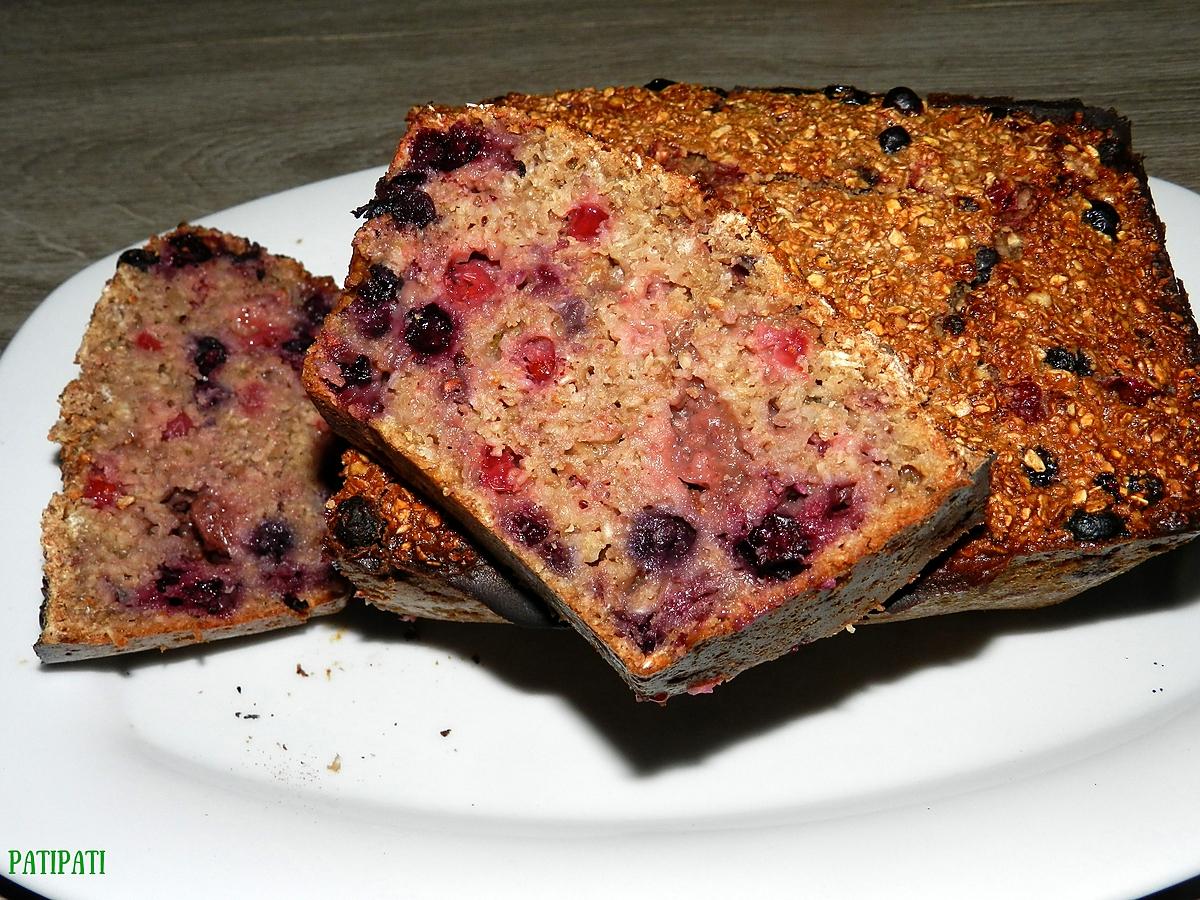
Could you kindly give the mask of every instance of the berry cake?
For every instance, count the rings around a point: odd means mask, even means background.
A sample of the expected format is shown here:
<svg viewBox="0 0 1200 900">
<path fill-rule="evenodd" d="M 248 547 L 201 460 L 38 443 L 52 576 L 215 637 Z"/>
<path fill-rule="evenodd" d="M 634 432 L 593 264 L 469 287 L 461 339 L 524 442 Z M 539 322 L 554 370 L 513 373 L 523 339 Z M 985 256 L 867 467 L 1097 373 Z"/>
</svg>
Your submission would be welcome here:
<svg viewBox="0 0 1200 900">
<path fill-rule="evenodd" d="M 996 454 L 986 525 L 892 603 L 882 617 L 912 617 L 959 610 L 1042 606 L 1066 599 L 1196 535 L 1200 522 L 1200 344 L 1184 291 L 1173 273 L 1141 162 L 1131 151 L 1129 125 L 1114 113 L 1069 102 L 1039 103 L 933 96 L 923 98 L 903 87 L 878 96 L 841 84 L 817 92 L 782 88 L 725 91 L 657 80 L 643 88 L 588 89 L 547 96 L 510 95 L 494 102 L 548 121 L 564 122 L 693 177 L 711 198 L 743 213 L 779 250 L 781 260 L 846 318 L 875 334 L 896 352 L 928 398 L 942 431 L 968 450 Z"/>
<path fill-rule="evenodd" d="M 337 294 L 331 279 L 310 277 L 295 260 L 269 255 L 257 244 L 207 229 L 184 227 L 123 254 L 96 308 L 77 357 L 82 371 L 61 396 L 61 416 L 50 436 L 60 444 L 64 491 L 55 495 L 44 515 L 45 589 L 38 657 L 53 662 L 174 646 L 304 623 L 310 616 L 340 610 L 347 591 L 322 554 L 323 504 L 328 493 L 322 475 L 334 446 L 330 431 L 304 394 L 299 375 L 303 355 Z"/>
<path fill-rule="evenodd" d="M 977 519 L 986 483 L 986 461 L 962 453 L 928 420 L 897 361 L 856 329 L 843 331 L 827 305 L 789 276 L 740 214 L 710 210 L 694 183 L 638 155 L 609 150 L 576 130 L 504 110 L 419 115 L 363 214 L 346 289 L 305 361 L 305 385 L 328 421 L 353 441 L 386 457 L 413 487 L 438 500 L 478 541 L 595 643 L 640 695 L 655 696 L 708 689 L 749 666 L 840 630 L 892 594 Z"/>
<path fill-rule="evenodd" d="M 478 554 L 470 542 L 435 511 L 360 451 L 349 449 L 343 453 L 342 486 L 327 504 L 326 545 L 337 569 L 354 584 L 356 596 L 380 608 L 405 616 L 469 622 L 516 622 L 535 626 L 546 624 L 546 619 L 512 582 Z"/>
</svg>

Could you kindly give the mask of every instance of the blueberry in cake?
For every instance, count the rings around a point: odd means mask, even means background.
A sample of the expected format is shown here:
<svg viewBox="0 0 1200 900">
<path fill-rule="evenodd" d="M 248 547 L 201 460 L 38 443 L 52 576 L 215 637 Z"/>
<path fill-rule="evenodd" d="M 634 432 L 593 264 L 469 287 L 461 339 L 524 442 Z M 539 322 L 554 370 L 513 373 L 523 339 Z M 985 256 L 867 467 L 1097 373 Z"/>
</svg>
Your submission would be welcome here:
<svg viewBox="0 0 1200 900">
<path fill-rule="evenodd" d="M 299 373 L 303 356 L 338 292 L 330 278 L 314 278 L 292 259 L 269 255 L 260 245 L 212 230 L 183 226 L 123 255 L 96 308 L 77 357 L 81 373 L 62 393 L 60 418 L 50 436 L 61 445 L 63 489 L 53 497 L 43 519 L 45 574 L 41 637 L 35 648 L 42 661 L 53 662 L 180 645 L 292 625 L 341 609 L 348 591 L 322 554 L 323 505 L 328 492 L 323 475 L 334 439 L 303 391 Z"/>
<path fill-rule="evenodd" d="M 929 400 L 942 432 L 968 450 L 996 454 L 985 525 L 890 604 L 885 619 L 963 610 L 1042 606 L 1066 599 L 1196 535 L 1200 527 L 1200 343 L 1186 296 L 1173 272 L 1141 161 L 1132 151 L 1129 123 L 1115 113 L 1072 102 L 1042 102 L 919 95 L 903 86 L 878 96 L 843 84 L 816 91 L 787 88 L 719 90 L 658 80 L 643 88 L 585 89 L 548 96 L 510 95 L 494 102 L 579 128 L 618 148 L 649 155 L 668 168 L 691 176 L 711 198 L 740 211 L 775 245 L 787 267 L 852 321 L 893 349 Z"/>
<path fill-rule="evenodd" d="M 794 646 L 835 633 L 887 598 L 976 519 L 987 479 L 983 458 L 963 454 L 931 424 L 896 360 L 856 328 L 844 329 L 825 303 L 789 276 L 741 214 L 710 208 L 694 183 L 641 156 L 605 148 L 573 128 L 536 124 L 515 111 L 428 111 L 416 119 L 362 215 L 346 289 L 305 361 L 305 385 L 328 421 L 352 441 L 388 459 L 405 480 L 445 508 L 480 543 L 589 638 L 642 696 L 661 696 L 709 687 Z"/>
</svg>

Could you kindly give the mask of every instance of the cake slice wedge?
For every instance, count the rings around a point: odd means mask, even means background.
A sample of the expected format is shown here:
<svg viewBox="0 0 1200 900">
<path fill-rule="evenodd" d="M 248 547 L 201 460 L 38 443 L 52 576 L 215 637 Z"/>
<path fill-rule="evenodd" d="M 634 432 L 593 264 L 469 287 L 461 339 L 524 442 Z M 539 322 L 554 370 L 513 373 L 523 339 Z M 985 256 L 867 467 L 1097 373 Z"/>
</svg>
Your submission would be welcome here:
<svg viewBox="0 0 1200 900">
<path fill-rule="evenodd" d="M 341 608 L 349 591 L 322 553 L 323 505 L 329 492 L 323 472 L 337 459 L 333 436 L 302 390 L 299 373 L 303 355 L 338 292 L 331 279 L 311 277 L 296 261 L 267 253 L 257 244 L 213 230 L 183 227 L 124 254 L 97 305 L 77 357 L 81 373 L 62 393 L 60 418 L 50 436 L 61 445 L 63 489 L 53 497 L 43 517 L 45 576 L 40 638 L 34 649 L 44 662 L 79 660 L 153 648 L 160 649 L 294 625 Z"/>
<path fill-rule="evenodd" d="M 598 648 L 640 696 L 707 690 L 751 666 L 851 625 L 915 576 L 921 567 L 978 519 L 986 486 L 987 460 L 967 457 L 936 431 L 898 362 L 855 328 L 844 328 L 827 304 L 792 280 L 742 215 L 708 205 L 694 183 L 636 154 L 611 150 L 571 127 L 536 123 L 514 111 L 475 110 L 418 115 L 363 214 L 345 291 L 305 361 L 305 387 L 336 431 L 390 461 L 402 478 L 444 508 L 482 547 L 539 594 Z"/>
</svg>

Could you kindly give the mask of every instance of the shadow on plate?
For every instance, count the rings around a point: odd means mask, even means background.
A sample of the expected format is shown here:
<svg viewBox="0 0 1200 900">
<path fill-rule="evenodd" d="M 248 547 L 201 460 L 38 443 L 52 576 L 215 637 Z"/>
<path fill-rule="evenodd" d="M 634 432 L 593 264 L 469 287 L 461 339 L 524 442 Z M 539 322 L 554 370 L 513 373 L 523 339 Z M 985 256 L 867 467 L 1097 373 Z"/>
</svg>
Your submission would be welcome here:
<svg viewBox="0 0 1200 900">
<path fill-rule="evenodd" d="M 869 687 L 895 682 L 924 669 L 963 662 L 979 654 L 992 641 L 1003 636 L 1056 631 L 1182 607 L 1200 600 L 1200 542 L 1151 561 L 1064 604 L 1041 610 L 970 613 L 860 628 L 852 635 L 844 634 L 810 645 L 771 663 L 754 668 L 707 696 L 674 698 L 665 706 L 636 702 L 628 689 L 583 639 L 571 631 L 425 621 L 413 623 L 355 602 L 342 614 L 325 620 L 371 641 L 402 643 L 416 641 L 470 662 L 475 660 L 495 677 L 520 692 L 557 695 L 577 710 L 623 757 L 635 773 L 648 776 L 670 768 L 698 763 L 730 746 L 836 705 Z M 191 647 L 43 667 L 47 671 L 104 671 L 125 675 L 150 667 L 204 660 L 249 645 L 287 637 L 287 629 Z"/>
<path fill-rule="evenodd" d="M 832 708 L 863 689 L 900 680 L 914 672 L 965 661 L 979 654 L 992 640 L 1008 635 L 1055 631 L 1176 608 L 1200 601 L 1195 587 L 1200 580 L 1200 545 L 1194 544 L 1150 562 L 1066 603 L 1041 610 L 967 613 L 864 628 L 804 647 L 780 660 L 751 669 L 709 695 L 676 697 L 664 706 L 635 702 L 627 688 L 583 639 L 571 632 L 523 629 L 500 625 L 457 626 L 452 623 L 423 622 L 405 627 L 416 630 L 416 640 L 467 660 L 476 657 L 491 674 L 520 691 L 562 695 L 623 756 L 636 774 L 650 775 L 669 768 L 697 763 L 729 746 L 785 725 L 794 719 Z M 369 607 L 351 611 L 343 623 L 374 640 L 403 639 L 404 627 L 392 617 Z"/>
</svg>

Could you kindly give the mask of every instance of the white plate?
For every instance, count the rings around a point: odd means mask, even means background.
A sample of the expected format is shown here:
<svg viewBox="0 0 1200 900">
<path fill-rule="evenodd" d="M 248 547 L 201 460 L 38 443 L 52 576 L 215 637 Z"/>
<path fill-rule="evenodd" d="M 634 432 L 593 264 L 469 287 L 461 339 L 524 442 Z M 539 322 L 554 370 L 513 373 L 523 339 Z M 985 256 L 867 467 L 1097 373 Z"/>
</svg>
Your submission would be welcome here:
<svg viewBox="0 0 1200 900">
<path fill-rule="evenodd" d="M 1196 590 L 1200 553 L 1185 548 L 1064 606 L 1037 613 L 996 613 L 859 629 L 745 674 L 710 697 L 678 698 L 665 708 L 635 703 L 623 685 L 576 635 L 425 623 L 414 640 L 399 620 L 363 609 L 301 630 L 160 655 L 42 668 L 32 653 L 39 599 L 38 515 L 58 479 L 46 433 L 91 306 L 114 267 L 115 254 L 81 272 L 46 298 L 0 360 L 1 446 L 9 479 L 0 543 L 8 589 L 0 614 L 0 705 L 7 728 L 0 755 L 0 874 L 7 874 L 8 849 L 106 849 L 106 875 L 14 878 L 55 898 L 253 894 L 296 897 L 760 896 L 771 890 L 789 896 L 901 897 L 1132 896 L 1195 875 L 1200 863 L 1200 606 Z M 336 277 L 345 273 L 354 206 L 370 195 L 376 172 L 362 172 L 290 191 L 211 216 L 204 223 L 242 233 Z M 1181 276 L 1200 286 L 1193 245 L 1200 233 L 1200 197 L 1165 182 L 1153 184 Z"/>
</svg>

